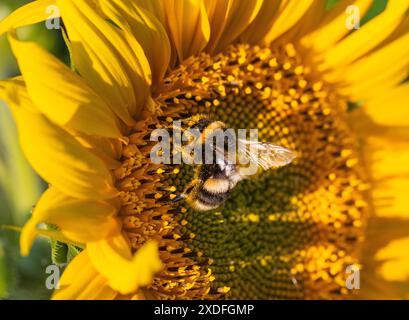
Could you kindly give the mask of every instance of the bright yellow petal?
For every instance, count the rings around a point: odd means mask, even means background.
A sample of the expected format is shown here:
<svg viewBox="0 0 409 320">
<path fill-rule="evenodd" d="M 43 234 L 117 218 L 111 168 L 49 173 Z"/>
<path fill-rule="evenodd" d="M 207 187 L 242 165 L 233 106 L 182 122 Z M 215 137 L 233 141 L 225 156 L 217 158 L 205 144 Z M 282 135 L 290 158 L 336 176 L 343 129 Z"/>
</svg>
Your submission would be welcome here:
<svg viewBox="0 0 409 320">
<path fill-rule="evenodd" d="M 388 299 L 393 300 L 409 298 L 409 279 L 405 279 L 407 274 L 408 268 L 405 266 L 407 262 L 407 251 L 400 246 L 407 246 L 407 240 L 404 238 L 408 236 L 407 231 L 409 227 L 409 220 L 398 218 L 379 218 L 371 216 L 366 231 L 366 241 L 363 242 L 361 263 L 362 262 L 362 269 L 360 278 L 361 282 L 361 287 L 358 294 L 359 299 Z"/>
<path fill-rule="evenodd" d="M 203 0 L 169 0 L 163 2 L 163 7 L 166 13 L 167 21 L 167 29 L 176 51 L 180 62 L 191 56 L 200 53 L 207 44 L 210 38 L 210 26 L 205 6 Z M 152 0 L 155 1 L 162 1 L 160 0 Z"/>
<path fill-rule="evenodd" d="M 367 192 L 371 200 L 370 205 L 370 214 L 366 232 L 366 240 L 363 244 L 361 283 L 360 298 L 379 298 L 379 293 L 385 299 L 397 299 L 408 298 L 408 259 L 407 250 L 401 249 L 407 247 L 407 240 L 401 238 L 406 237 L 409 224 L 409 200 L 408 196 L 409 188 L 409 169 L 407 165 L 409 160 L 409 125 L 393 125 L 376 123 L 365 113 L 367 105 L 350 113 L 351 119 L 351 125 L 359 140 L 360 152 L 370 187 Z M 394 109 L 392 105 L 385 104 L 384 112 Z"/>
<path fill-rule="evenodd" d="M 325 52 L 324 57 L 325 61 L 321 67 L 324 69 L 329 68 L 339 68 L 342 66 L 352 62 L 365 54 L 374 48 L 389 36 L 400 23 L 409 6 L 409 0 L 403 0 L 401 1 L 389 1 L 387 7 L 384 12 L 370 21 L 361 28 L 347 37 L 329 50 Z"/>
<path fill-rule="evenodd" d="M 86 243 L 92 241 L 97 241 L 103 239 L 119 232 L 120 228 L 120 224 L 115 217 L 117 213 L 117 209 L 107 202 L 73 198 L 62 193 L 54 187 L 50 187 L 42 196 L 36 205 L 29 223 L 27 224 L 26 228 L 31 230 L 41 223 L 51 224 L 57 226 L 62 234 L 71 241 L 79 243 Z M 23 254 L 27 254 L 32 244 L 24 240 Z M 32 240 L 32 235 L 35 231 L 26 231 L 29 236 L 29 240 Z"/>
<path fill-rule="evenodd" d="M 36 228 L 37 230 L 37 224 L 34 220 L 30 219 L 29 219 L 23 228 L 20 235 L 20 254 L 23 256 L 28 256 L 34 242 L 38 234 Z"/>
<path fill-rule="evenodd" d="M 116 123 L 116 118 L 104 101 L 89 88 L 82 78 L 73 72 L 59 60 L 35 43 L 23 42 L 15 38 L 15 34 L 10 34 L 10 42 L 27 86 L 27 90 L 31 98 L 40 111 L 56 124 L 88 134 L 116 138 L 122 137 Z"/>
<path fill-rule="evenodd" d="M 205 2 L 209 18 L 211 30 L 211 36 L 207 50 L 212 51 L 215 49 L 219 51 L 229 45 L 234 40 L 239 37 L 244 30 L 251 24 L 259 12 L 263 1 L 261 0 L 249 0 L 245 1 L 235 0 L 206 0 Z"/>
<path fill-rule="evenodd" d="M 124 30 L 136 38 L 144 50 L 146 56 L 150 63 L 153 78 L 156 84 L 161 83 L 169 65 L 171 52 L 170 42 L 164 27 L 154 15 L 147 10 L 137 6 L 135 2 L 128 0 L 117 0 L 113 1 L 107 0 L 99 0 L 103 11 L 111 19 Z"/>
<path fill-rule="evenodd" d="M 122 145 L 118 139 L 110 139 L 102 137 L 83 134 L 76 136 L 76 139 L 86 148 L 103 160 L 109 169 L 115 169 L 121 164 L 117 161 L 121 155 Z M 4 100 L 6 102 L 20 106 L 34 113 L 39 112 L 33 104 L 30 97 L 28 95 L 25 84 L 21 77 L 0 81 L 0 100 Z"/>
<path fill-rule="evenodd" d="M 135 4 L 145 9 L 153 14 L 160 22 L 163 26 L 167 26 L 167 14 L 165 8 L 165 1 L 161 0 L 134 0 Z"/>
<path fill-rule="evenodd" d="M 281 2 L 276 0 L 264 0 L 256 18 L 254 20 L 250 25 L 240 37 L 245 43 L 257 44 L 261 42 L 270 30 L 279 12 Z M 213 0 L 209 1 L 217 2 Z"/>
<path fill-rule="evenodd" d="M 131 254 L 129 245 L 123 236 L 120 233 L 118 236 L 109 238 L 105 240 L 87 244 L 87 248 L 92 262 L 98 271 L 107 279 L 110 286 L 116 290 L 123 294 L 128 294 L 136 291 L 139 287 L 146 286 L 151 283 L 154 274 L 160 270 L 162 265 L 158 255 L 158 249 L 156 244 L 152 242 L 146 244 L 138 250 L 133 258 Z"/>
<path fill-rule="evenodd" d="M 402 140 L 395 139 L 387 136 L 384 137 L 375 135 L 366 139 L 365 144 L 367 157 L 370 159 L 369 164 L 373 182 L 372 195 L 377 217 L 389 217 L 409 218 L 409 203 L 407 195 L 409 191 L 409 170 L 408 166 L 409 156 L 409 142 Z"/>
<path fill-rule="evenodd" d="M 53 124 L 42 114 L 29 111 L 12 102 L 13 112 L 18 128 L 20 143 L 24 153 L 30 163 L 40 176 L 66 194 L 83 199 L 103 199 L 115 197 L 117 193 L 112 184 L 112 176 L 102 161 L 90 152 L 85 149 L 76 139 L 61 128 Z"/>
<path fill-rule="evenodd" d="M 404 68 L 399 70 L 395 70 L 390 73 L 386 70 L 384 74 L 380 74 L 373 78 L 369 78 L 364 82 L 357 82 L 353 84 L 346 84 L 343 88 L 340 84 L 339 87 L 338 92 L 344 96 L 348 96 L 351 101 L 367 101 L 370 99 L 377 99 L 377 97 L 386 94 L 395 88 L 400 83 L 407 78 L 408 74 L 407 70 Z"/>
<path fill-rule="evenodd" d="M 312 49 L 316 52 L 321 52 L 329 48 L 350 32 L 350 30 L 345 26 L 346 16 L 346 8 L 351 5 L 357 6 L 360 10 L 361 17 L 366 13 L 373 1 L 371 0 L 343 0 L 338 3 L 330 12 L 326 14 L 323 20 L 313 33 L 306 36 L 301 40 L 304 46 Z"/>
<path fill-rule="evenodd" d="M 409 31 L 408 33 L 385 46 L 375 51 L 371 54 L 355 62 L 342 73 L 338 71 L 327 76 L 327 80 L 332 81 L 337 80 L 341 80 L 345 83 L 345 87 L 339 91 L 358 100 L 365 99 L 371 96 L 375 96 L 385 88 L 390 89 L 386 86 L 396 85 L 406 78 L 409 65 L 409 46 L 405 45 L 409 42 Z"/>
<path fill-rule="evenodd" d="M 381 179 L 377 179 L 374 183 L 374 188 L 372 193 L 374 206 L 376 207 L 376 213 L 378 217 L 403 217 L 407 219 L 409 218 L 409 202 L 407 198 L 407 195 L 409 191 L 409 173 L 407 172 L 395 172 L 393 176 Z M 409 159 L 409 155 L 406 151 L 404 155 L 399 157 L 399 160 L 391 161 L 384 159 L 384 161 L 378 161 L 374 167 L 374 174 L 380 174 L 384 171 L 387 171 L 385 166 L 390 164 L 396 164 L 401 168 L 403 164 L 402 161 L 406 161 Z M 398 176 L 402 174 L 402 177 Z"/>
<path fill-rule="evenodd" d="M 32 112 L 38 112 L 37 108 L 34 106 L 32 101 L 28 94 L 25 83 L 22 77 L 16 77 L 16 78 L 0 81 L 0 99 L 11 105 L 17 105 L 22 107 Z"/>
<path fill-rule="evenodd" d="M 328 12 L 326 8 L 328 1 L 326 0 L 314 0 L 310 7 L 306 11 L 302 17 L 287 31 L 285 33 L 285 37 L 286 41 L 291 42 L 298 42 L 306 35 L 312 32 L 317 29 L 319 24 L 324 18 Z M 307 60 L 307 55 L 303 55 L 306 62 Z"/>
<path fill-rule="evenodd" d="M 287 0 L 283 0 L 281 3 L 278 15 L 264 39 L 265 43 L 270 43 L 277 38 L 285 33 L 301 19 L 312 5 L 315 0 L 305 0 L 301 1 Z"/>
<path fill-rule="evenodd" d="M 409 280 L 409 255 L 407 249 L 409 245 L 409 237 L 408 237 L 393 241 L 383 248 L 377 253 L 375 258 L 382 263 L 379 271 L 381 275 L 385 280 L 390 281 L 405 281 Z"/>
<path fill-rule="evenodd" d="M 118 168 L 121 164 L 119 158 L 121 157 L 122 143 L 119 139 L 109 139 L 101 137 L 95 136 L 83 135 L 79 135 L 81 136 L 76 136 L 77 140 L 86 148 L 103 160 L 109 169 L 113 170 Z"/>
<path fill-rule="evenodd" d="M 404 84 L 395 88 L 382 95 L 378 95 L 365 104 L 365 110 L 370 117 L 377 123 L 382 125 L 397 126 L 409 126 L 409 84 Z"/>
<path fill-rule="evenodd" d="M 381 47 L 385 46 L 391 42 L 392 42 L 399 38 L 405 34 L 409 31 L 409 16 L 407 13 L 404 18 L 401 21 L 399 25 L 387 38 L 387 39 L 380 44 L 379 47 Z"/>
<path fill-rule="evenodd" d="M 365 107 L 351 113 L 351 125 L 360 142 L 361 152 L 362 159 L 368 174 L 371 185 L 370 189 L 374 212 L 374 216 L 385 218 L 403 218 L 407 219 L 409 216 L 409 199 L 407 195 L 409 191 L 409 169 L 408 165 L 409 159 L 409 127 L 405 126 L 388 126 L 375 123 L 365 113 Z M 391 109 L 393 106 L 385 107 Z"/>
<path fill-rule="evenodd" d="M 126 124 L 134 124 L 132 117 L 139 115 L 149 95 L 149 88 L 151 81 L 151 73 L 148 61 L 142 48 L 135 38 L 111 24 L 95 11 L 91 4 L 84 0 L 57 0 L 61 13 L 71 44 L 72 53 L 75 65 L 81 75 L 87 79 L 96 92 L 108 102 L 111 108 Z"/>
<path fill-rule="evenodd" d="M 37 223 L 33 219 L 29 219 L 21 230 L 20 241 L 20 254 L 23 256 L 27 256 L 29 253 L 35 239 L 39 236 L 49 240 L 51 239 L 55 241 L 60 241 L 58 242 L 66 243 L 81 248 L 85 245 L 82 243 L 73 241 L 64 236 L 61 232 L 57 230 L 53 230 L 45 228 L 38 228 Z"/>
<path fill-rule="evenodd" d="M 34 24 L 48 19 L 52 16 L 53 18 L 57 17 L 54 14 L 52 15 L 53 12 L 47 10 L 47 8 L 56 4 L 56 0 L 38 0 L 27 4 L 21 7 L 16 10 L 3 20 L 0 23 L 0 36 L 9 30 L 28 25 Z"/>
<path fill-rule="evenodd" d="M 71 261 L 67 268 L 64 271 L 59 283 L 60 288 L 54 291 L 52 299 L 55 300 L 111 300 L 115 298 L 118 293 L 107 285 L 107 280 L 102 276 L 101 276 L 92 264 L 86 249 L 85 249 Z"/>
</svg>

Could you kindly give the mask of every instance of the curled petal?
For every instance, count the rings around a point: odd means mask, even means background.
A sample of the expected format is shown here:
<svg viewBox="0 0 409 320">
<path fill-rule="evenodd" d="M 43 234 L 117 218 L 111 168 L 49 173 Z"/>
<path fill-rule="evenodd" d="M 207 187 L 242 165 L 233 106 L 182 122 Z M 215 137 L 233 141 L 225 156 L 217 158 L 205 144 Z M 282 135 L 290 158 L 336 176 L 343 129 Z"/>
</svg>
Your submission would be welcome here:
<svg viewBox="0 0 409 320">
<path fill-rule="evenodd" d="M 59 282 L 59 288 L 54 291 L 52 299 L 55 300 L 112 300 L 119 294 L 109 286 L 106 279 L 100 274 L 98 272 L 92 264 L 89 257 L 87 250 L 84 250 L 72 260 L 65 270 Z"/>
<path fill-rule="evenodd" d="M 133 257 L 132 257 L 129 245 L 122 234 L 100 241 L 88 243 L 87 248 L 92 262 L 98 271 L 107 279 L 110 286 L 122 294 L 128 294 L 136 291 L 139 287 L 148 285 L 152 282 L 153 275 L 161 269 L 162 264 L 159 258 L 157 244 L 153 242 L 149 242 L 139 249 Z"/>
<path fill-rule="evenodd" d="M 107 202 L 73 198 L 62 193 L 54 187 L 50 187 L 42 196 L 36 205 L 32 216 L 27 224 L 23 229 L 21 239 L 21 250 L 23 255 L 27 255 L 30 249 L 35 236 L 37 233 L 37 225 L 44 223 L 57 226 L 62 235 L 71 241 L 78 243 L 85 243 L 91 241 L 96 241 L 102 239 L 118 232 L 120 225 L 115 217 L 116 213 L 116 208 Z"/>
<path fill-rule="evenodd" d="M 0 35 L 1 35 L 10 30 L 20 27 L 37 23 L 48 19 L 52 17 L 55 18 L 56 16 L 56 12 L 52 12 L 48 10 L 51 6 L 55 6 L 57 0 L 38 0 L 27 4 L 19 8 L 3 20 L 0 23 Z"/>
</svg>

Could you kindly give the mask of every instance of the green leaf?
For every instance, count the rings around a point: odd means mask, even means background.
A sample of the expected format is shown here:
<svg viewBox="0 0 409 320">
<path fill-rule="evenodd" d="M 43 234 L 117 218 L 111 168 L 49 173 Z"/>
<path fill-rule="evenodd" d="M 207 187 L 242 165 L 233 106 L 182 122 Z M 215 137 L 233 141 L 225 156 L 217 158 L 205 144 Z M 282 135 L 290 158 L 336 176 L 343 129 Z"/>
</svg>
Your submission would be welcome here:
<svg viewBox="0 0 409 320">
<path fill-rule="evenodd" d="M 67 263 L 68 247 L 65 243 L 59 241 L 51 240 L 51 255 L 53 264 L 59 266 L 63 265 Z"/>
<path fill-rule="evenodd" d="M 69 252 L 68 250 L 67 261 L 68 263 L 73 259 L 80 253 L 83 251 L 83 248 L 69 244 L 68 246 Z"/>
<path fill-rule="evenodd" d="M 361 21 L 361 25 L 363 25 L 378 15 L 384 11 L 388 2 L 388 0 L 375 0 L 373 3 L 373 4 L 368 11 Z"/>
<path fill-rule="evenodd" d="M 37 201 L 40 195 L 46 186 L 38 177 L 31 168 L 21 152 L 14 122 L 9 111 L 0 100 L 0 224 L 22 226 L 26 221 L 32 207 Z M 44 282 L 47 275 L 44 272 L 47 265 L 51 264 L 49 239 L 38 239 L 31 252 L 29 257 L 19 257 L 19 236 L 14 231 L 0 230 L 0 289 L 0 299 L 7 296 L 11 299 L 31 299 L 48 298 L 51 292 L 45 288 Z M 35 25 L 19 28 L 19 33 L 26 41 L 34 41 L 65 61 L 69 61 L 66 47 L 60 30 L 48 30 L 43 23 L 39 23 Z M 18 74 L 18 67 L 9 45 L 6 36 L 1 36 L 0 41 L 0 80 Z M 0 0 L 0 21 L 12 11 L 31 1 L 27 0 Z"/>
<path fill-rule="evenodd" d="M 72 243 L 66 242 L 62 240 L 57 240 L 50 237 L 52 262 L 57 265 L 61 266 L 68 263 L 78 254 L 84 249 Z M 58 227 L 50 224 L 48 224 L 46 229 L 49 231 L 58 231 L 59 229 Z"/>
<path fill-rule="evenodd" d="M 66 29 L 62 29 L 62 36 L 66 46 L 69 54 L 70 68 L 74 71 L 76 71 L 75 63 L 74 62 L 72 49 L 71 44 L 68 38 L 68 36 L 65 30 Z"/>
<path fill-rule="evenodd" d="M 3 299 L 8 297 L 9 293 L 8 291 L 10 283 L 10 276 L 8 266 L 7 259 L 3 243 L 1 241 L 0 243 L 0 299 Z"/>
</svg>

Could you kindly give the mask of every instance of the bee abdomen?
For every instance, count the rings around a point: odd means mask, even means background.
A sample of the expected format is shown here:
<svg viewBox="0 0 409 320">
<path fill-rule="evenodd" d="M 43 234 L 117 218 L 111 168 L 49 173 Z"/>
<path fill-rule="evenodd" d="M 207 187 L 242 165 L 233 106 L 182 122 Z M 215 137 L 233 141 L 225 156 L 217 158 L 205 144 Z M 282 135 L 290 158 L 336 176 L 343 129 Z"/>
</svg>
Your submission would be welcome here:
<svg viewBox="0 0 409 320">
<path fill-rule="evenodd" d="M 212 193 L 204 189 L 202 189 L 198 194 L 197 199 L 201 204 L 212 208 L 218 207 L 221 204 L 227 199 L 228 195 L 228 193 Z"/>
<path fill-rule="evenodd" d="M 230 188 L 230 184 L 228 179 L 218 178 L 208 178 L 210 179 L 206 180 L 203 186 L 203 189 L 207 191 L 208 193 L 213 194 L 221 194 L 226 193 L 228 192 Z"/>
</svg>

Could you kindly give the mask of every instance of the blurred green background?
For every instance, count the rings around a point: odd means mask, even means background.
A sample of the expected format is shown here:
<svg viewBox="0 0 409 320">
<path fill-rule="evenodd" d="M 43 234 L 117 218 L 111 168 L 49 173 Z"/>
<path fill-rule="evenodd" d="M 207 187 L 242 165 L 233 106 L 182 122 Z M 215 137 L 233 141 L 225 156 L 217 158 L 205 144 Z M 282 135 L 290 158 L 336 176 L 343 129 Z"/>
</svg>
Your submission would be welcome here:
<svg viewBox="0 0 409 320">
<path fill-rule="evenodd" d="M 46 266 L 51 264 L 50 251 L 50 246 L 47 240 L 41 240 L 37 241 L 29 257 L 23 257 L 19 256 L 18 232 L 9 230 L 3 226 L 23 226 L 30 214 L 32 208 L 47 185 L 35 174 L 26 161 L 19 148 L 15 125 L 8 109 L 4 103 L 0 102 L 0 299 L 47 299 L 51 293 L 44 285 L 47 275 L 45 271 Z M 18 34 L 25 39 L 33 39 L 62 59 L 66 58 L 64 44 L 59 31 L 46 29 L 42 23 L 34 26 L 20 29 Z M 0 41 L 0 79 L 11 77 L 19 74 L 16 62 L 12 54 L 6 36 L 1 36 Z M 0 0 L 0 21 L 15 9 L 30 1 L 18 0 Z"/>
<path fill-rule="evenodd" d="M 0 101 L 0 226 L 22 226 L 30 215 L 30 211 L 47 185 L 34 173 L 24 158 L 18 145 L 15 125 L 8 110 L 4 104 Z M 18 241 L 19 233 L 0 227 L 0 299 L 47 299 L 51 293 L 44 285 L 47 276 L 45 272 L 46 266 L 51 264 L 50 246 L 47 240 L 41 240 L 37 241 L 29 257 L 20 257 Z M 19 32 L 20 37 L 27 39 L 33 39 L 62 59 L 68 62 L 68 57 L 60 31 L 46 29 L 42 23 L 31 27 L 23 28 Z M 19 74 L 16 62 L 11 53 L 6 37 L 2 36 L 0 40 L 0 80 Z M 11 12 L 30 0 L 0 0 L 0 21 Z M 387 0 L 375 0 L 374 4 L 366 16 L 361 21 L 361 25 L 384 10 Z M 332 7 L 338 0 L 328 0 L 328 8 Z"/>
</svg>

